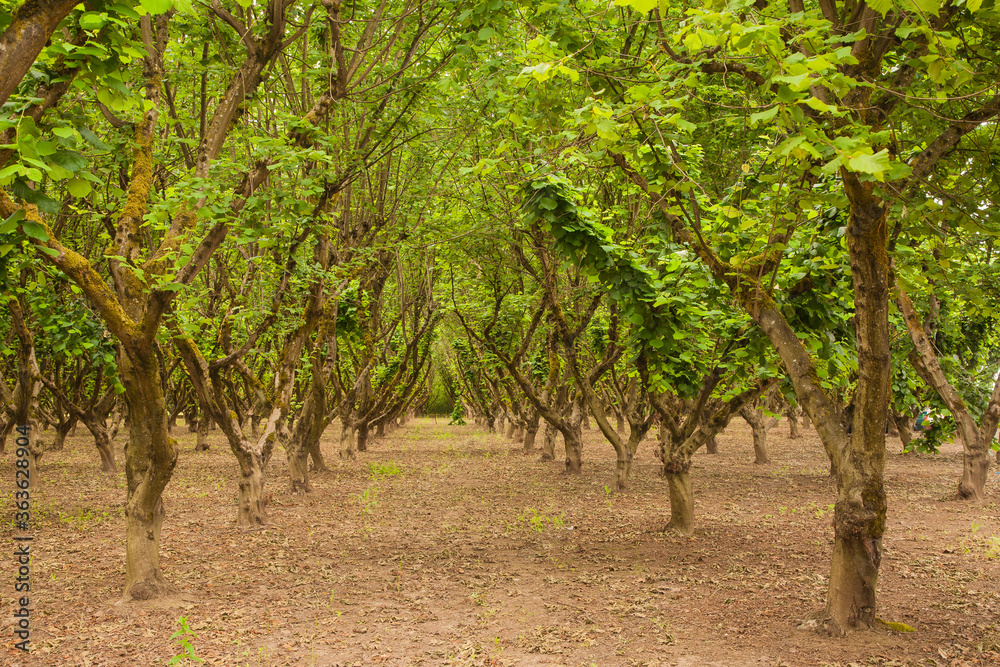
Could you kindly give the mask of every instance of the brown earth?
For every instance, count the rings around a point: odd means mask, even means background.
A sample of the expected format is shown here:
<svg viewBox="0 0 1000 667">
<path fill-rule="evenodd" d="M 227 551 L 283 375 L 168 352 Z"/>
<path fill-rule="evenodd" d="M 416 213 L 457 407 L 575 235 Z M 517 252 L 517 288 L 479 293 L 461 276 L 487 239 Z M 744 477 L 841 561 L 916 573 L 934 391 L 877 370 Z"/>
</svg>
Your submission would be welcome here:
<svg viewBox="0 0 1000 667">
<path fill-rule="evenodd" d="M 168 599 L 143 603 L 121 603 L 124 563 L 123 476 L 101 476 L 96 452 L 82 428 L 62 452 L 49 452 L 42 461 L 43 488 L 33 495 L 32 655 L 13 650 L 13 467 L 9 452 L 0 469 L 4 514 L 0 568 L 0 665 L 162 665 L 183 651 L 174 634 L 183 616 L 194 632 L 190 649 L 208 665 L 676 665 L 680 666 L 803 665 L 1000 665 L 1000 476 L 991 470 L 986 504 L 953 501 L 961 455 L 953 446 L 940 455 L 899 455 L 899 442 L 891 439 L 886 478 L 890 504 L 879 597 L 881 618 L 914 626 L 916 632 L 859 632 L 833 640 L 796 627 L 824 604 L 832 542 L 831 511 L 834 495 L 816 432 L 788 441 L 783 423 L 770 432 L 771 464 L 754 466 L 749 428 L 738 419 L 719 439 L 720 454 L 695 456 L 696 534 L 688 538 L 660 532 L 669 513 L 665 480 L 658 475 L 650 439 L 641 447 L 628 492 L 610 496 L 613 452 L 596 431 L 586 432 L 583 475 L 565 476 L 560 462 L 542 462 L 497 436 L 424 418 L 379 441 L 352 463 L 336 464 L 336 432 L 323 441 L 333 469 L 313 477 L 314 493 L 295 497 L 284 492 L 287 467 L 280 452 L 270 467 L 271 526 L 252 532 L 235 531 L 235 461 L 215 431 L 211 452 L 194 452 L 194 434 L 178 433 L 182 454 L 165 496 L 167 515 L 162 538 L 163 569 L 177 593 Z"/>
</svg>

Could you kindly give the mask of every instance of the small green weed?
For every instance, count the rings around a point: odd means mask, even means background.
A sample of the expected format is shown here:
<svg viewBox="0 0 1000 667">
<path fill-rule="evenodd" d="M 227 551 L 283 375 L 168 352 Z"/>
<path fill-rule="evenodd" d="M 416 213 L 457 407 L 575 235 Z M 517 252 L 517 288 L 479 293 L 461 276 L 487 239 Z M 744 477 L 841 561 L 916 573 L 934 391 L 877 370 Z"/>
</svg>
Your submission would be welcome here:
<svg viewBox="0 0 1000 667">
<path fill-rule="evenodd" d="M 369 471 L 372 479 L 377 479 L 392 476 L 397 476 L 402 474 L 402 470 L 399 465 L 392 461 L 388 461 L 384 462 L 373 462 L 369 463 Z"/>
<path fill-rule="evenodd" d="M 190 629 L 186 616 L 182 616 L 177 620 L 181 628 L 172 635 L 171 639 L 175 640 L 174 643 L 179 645 L 181 652 L 168 660 L 168 665 L 176 665 L 188 661 L 200 663 L 205 661 L 196 655 L 194 648 L 189 640 L 198 636 Z"/>
<path fill-rule="evenodd" d="M 563 514 L 556 516 L 548 516 L 532 508 L 527 508 L 524 514 L 520 514 L 517 518 L 518 522 L 524 522 L 528 524 L 532 530 L 542 534 L 547 524 L 551 527 L 561 527 L 563 524 Z"/>
</svg>

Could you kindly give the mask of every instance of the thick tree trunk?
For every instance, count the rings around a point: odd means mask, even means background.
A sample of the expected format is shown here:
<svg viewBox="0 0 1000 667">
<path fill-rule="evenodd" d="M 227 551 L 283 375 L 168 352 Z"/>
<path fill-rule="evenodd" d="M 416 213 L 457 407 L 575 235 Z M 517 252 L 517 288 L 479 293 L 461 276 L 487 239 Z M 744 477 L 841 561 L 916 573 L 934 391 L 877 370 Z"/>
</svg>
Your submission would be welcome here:
<svg viewBox="0 0 1000 667">
<path fill-rule="evenodd" d="M 101 421 L 97 419 L 88 419 L 85 423 L 85 425 L 93 436 L 101 461 L 101 472 L 112 474 L 117 472 L 117 468 L 115 458 L 113 444 L 107 429 Z"/>
<path fill-rule="evenodd" d="M 125 595 L 132 600 L 148 600 L 158 597 L 169 590 L 159 565 L 159 542 L 162 524 L 165 512 L 161 498 L 156 498 L 149 512 L 144 514 L 134 510 L 126 513 L 126 564 Z"/>
<path fill-rule="evenodd" d="M 516 427 L 514 433 L 513 437 L 513 441 L 516 445 L 522 443 L 525 435 L 525 429 L 524 425 L 519 423 Z"/>
<path fill-rule="evenodd" d="M 627 487 L 627 483 L 634 457 L 632 453 L 628 447 L 623 447 L 620 451 L 616 451 L 616 467 L 615 472 L 614 487 L 617 492 L 624 491 Z"/>
<path fill-rule="evenodd" d="M 980 433 L 976 433 L 975 443 L 964 448 L 963 459 L 963 474 L 958 486 L 958 494 L 961 498 L 979 501 L 985 499 L 985 486 L 990 464 L 989 455 L 990 450 L 988 442 L 984 442 Z"/>
<path fill-rule="evenodd" d="M 549 423 L 546 421 L 543 434 L 543 442 L 541 456 L 541 460 L 546 461 L 553 461 L 555 458 L 555 445 L 556 429 Z"/>
<path fill-rule="evenodd" d="M 242 451 L 237 453 L 237 458 L 239 465 L 240 478 L 238 482 L 239 493 L 238 504 L 237 527 L 242 528 L 256 527 L 267 524 L 269 520 L 266 512 L 267 498 L 265 494 L 265 483 L 264 462 L 260 455 L 252 451 Z"/>
<path fill-rule="evenodd" d="M 890 398 L 889 267 L 886 251 L 886 206 L 872 194 L 872 183 L 859 183 L 856 175 L 843 172 L 843 180 L 852 206 L 847 236 L 854 290 L 858 359 L 858 377 L 852 433 L 838 471 L 838 496 L 834 516 L 835 542 L 824 622 L 828 630 L 841 635 L 850 628 L 873 627 L 876 621 L 876 592 L 888 503 L 884 486 L 885 430 Z"/>
<path fill-rule="evenodd" d="M 664 530 L 672 530 L 682 534 L 693 534 L 694 516 L 694 506 L 693 491 L 689 472 L 690 462 L 680 461 L 668 466 L 665 475 L 668 483 L 671 515 L 670 521 Z"/>
<path fill-rule="evenodd" d="M 706 443 L 706 453 L 714 455 L 718 454 L 718 444 L 716 438 L 716 436 L 712 436 Z"/>
<path fill-rule="evenodd" d="M 797 409 L 791 407 L 784 413 L 789 423 L 789 439 L 797 439 L 802 437 L 799 429 L 799 425 Z"/>
<path fill-rule="evenodd" d="M 340 448 L 339 453 L 341 459 L 350 460 L 355 459 L 354 440 L 354 430 L 352 425 L 348 422 L 342 420 L 342 427 L 340 441 Z"/>
<path fill-rule="evenodd" d="M 562 432 L 564 441 L 565 451 L 565 462 L 566 472 L 570 474 L 580 474 L 582 466 L 582 435 L 579 427 L 570 427 Z"/>
<path fill-rule="evenodd" d="M 908 451 L 913 438 L 910 419 L 893 411 L 891 417 L 897 431 L 897 435 L 900 439 L 902 443 L 904 452 Z"/>
<path fill-rule="evenodd" d="M 288 461 L 290 481 L 290 493 L 303 494 L 313 491 L 309 481 L 308 458 L 308 453 L 300 447 L 290 447 L 288 453 Z"/>
<path fill-rule="evenodd" d="M 312 462 L 311 469 L 314 472 L 324 472 L 328 470 L 324 457 L 321 450 L 320 439 L 318 438 L 307 443 L 306 450 Z"/>
<path fill-rule="evenodd" d="M 375 438 L 378 439 L 384 437 L 385 433 L 385 426 L 383 421 L 379 421 L 376 426 L 375 434 Z"/>
<path fill-rule="evenodd" d="M 77 424 L 77 418 L 71 415 L 67 421 L 60 423 L 55 426 L 53 440 L 49 448 L 51 451 L 63 451 L 66 438 L 70 431 Z"/>
<path fill-rule="evenodd" d="M 522 445 L 523 452 L 526 454 L 531 453 L 534 449 L 535 440 L 538 429 L 538 421 L 536 420 L 534 424 L 530 422 L 526 425 L 523 438 Z"/>
<path fill-rule="evenodd" d="M 509 440 L 513 440 L 513 438 L 516 426 L 513 421 L 508 421 L 505 436 Z"/>
<path fill-rule="evenodd" d="M 367 451 L 368 438 L 369 434 L 369 425 L 365 422 L 361 422 L 357 424 L 356 437 L 356 448 L 358 452 L 363 452 Z"/>
<path fill-rule="evenodd" d="M 162 492 L 170 479 L 177 460 L 177 444 L 167 433 L 167 414 L 156 354 L 151 349 L 144 354 L 119 355 L 119 372 L 126 390 L 125 395 L 129 412 L 129 438 L 125 451 L 127 493 L 125 509 L 126 521 L 126 572 L 124 594 L 126 598 L 143 600 L 157 597 L 168 590 L 160 568 L 159 551 L 160 532 L 165 511 L 162 501 Z"/>
<path fill-rule="evenodd" d="M 745 406 L 740 411 L 741 415 L 747 423 L 751 426 L 752 430 L 753 443 L 755 456 L 754 464 L 763 464 L 770 463 L 767 447 L 767 428 L 763 413 L 760 409 L 752 406 Z"/>
<path fill-rule="evenodd" d="M 208 437 L 211 421 L 211 417 L 203 410 L 198 420 L 196 430 L 197 434 L 195 451 L 209 451 Z"/>
</svg>

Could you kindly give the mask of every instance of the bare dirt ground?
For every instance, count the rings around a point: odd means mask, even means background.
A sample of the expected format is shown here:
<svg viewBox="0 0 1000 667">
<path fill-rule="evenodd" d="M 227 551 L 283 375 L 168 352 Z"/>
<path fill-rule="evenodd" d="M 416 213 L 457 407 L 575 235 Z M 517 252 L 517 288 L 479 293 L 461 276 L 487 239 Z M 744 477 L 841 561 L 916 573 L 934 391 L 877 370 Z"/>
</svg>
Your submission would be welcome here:
<svg viewBox="0 0 1000 667">
<path fill-rule="evenodd" d="M 895 439 L 887 466 L 889 517 L 879 588 L 880 617 L 914 626 L 916 633 L 866 632 L 831 640 L 796 627 L 824 603 L 832 544 L 831 512 L 834 494 L 816 432 L 788 441 L 784 422 L 770 431 L 771 464 L 754 466 L 749 427 L 737 419 L 719 439 L 720 454 L 695 456 L 696 534 L 690 539 L 660 532 L 669 513 L 665 480 L 658 475 L 651 439 L 641 446 L 628 493 L 610 495 L 614 453 L 595 430 L 586 433 L 584 474 L 566 477 L 561 462 L 542 462 L 498 436 L 423 418 L 380 440 L 354 462 L 337 463 L 334 431 L 323 441 L 332 470 L 313 476 L 315 492 L 303 497 L 285 493 L 287 467 L 280 451 L 270 465 L 271 526 L 252 532 L 235 531 L 235 460 L 217 434 L 210 452 L 194 452 L 194 435 L 178 431 L 182 454 L 165 496 L 167 515 L 162 534 L 162 566 L 177 594 L 149 604 L 120 602 L 124 573 L 123 475 L 104 477 L 85 431 L 42 459 L 43 488 L 33 496 L 32 655 L 11 649 L 13 600 L 13 467 L 9 451 L 0 468 L 4 545 L 0 566 L 0 665 L 164 665 L 184 651 L 173 634 L 183 616 L 192 628 L 191 651 L 208 665 L 587 665 L 770 666 L 783 665 L 1000 665 L 1000 475 L 991 470 L 986 504 L 951 500 L 960 470 L 960 454 L 953 446 L 939 456 L 901 455 Z"/>
</svg>

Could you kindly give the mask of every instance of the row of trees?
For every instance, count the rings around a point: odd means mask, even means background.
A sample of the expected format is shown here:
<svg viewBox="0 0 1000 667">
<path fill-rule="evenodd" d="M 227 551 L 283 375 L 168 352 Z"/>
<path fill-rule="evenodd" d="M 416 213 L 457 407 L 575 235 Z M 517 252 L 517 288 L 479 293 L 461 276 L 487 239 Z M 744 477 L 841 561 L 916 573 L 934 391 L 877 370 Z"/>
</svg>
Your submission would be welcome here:
<svg viewBox="0 0 1000 667">
<path fill-rule="evenodd" d="M 693 530 L 691 459 L 739 413 L 761 434 L 760 409 L 805 413 L 819 433 L 836 481 L 835 544 L 824 626 L 835 632 L 873 625 L 887 503 L 883 475 L 889 419 L 905 434 L 915 406 L 931 401 L 952 415 L 965 453 L 958 494 L 973 501 L 983 498 L 1000 405 L 995 314 L 1000 298 L 994 243 L 996 231 L 997 8 L 983 0 L 780 3 L 717 0 L 698 7 L 647 0 L 520 2 L 242 0 L 196 5 L 178 0 L 143 0 L 138 5 L 29 2 L 1 14 L 0 270 L 6 311 L 3 392 L 6 428 L 40 419 L 55 425 L 56 443 L 79 420 L 93 433 L 104 471 L 114 471 L 113 423 L 126 424 L 126 597 L 153 598 L 166 586 L 158 564 L 162 498 L 179 455 L 169 424 L 183 414 L 203 438 L 213 422 L 238 460 L 239 526 L 265 522 L 267 465 L 279 443 L 289 459 L 291 491 L 309 491 L 309 461 L 322 470 L 321 434 L 338 419 L 345 459 L 437 391 L 493 429 L 501 418 L 551 459 L 560 434 L 571 474 L 583 465 L 581 424 L 592 418 L 616 453 L 616 489 L 624 490 L 637 446 L 658 422 L 674 530 Z"/>
</svg>

